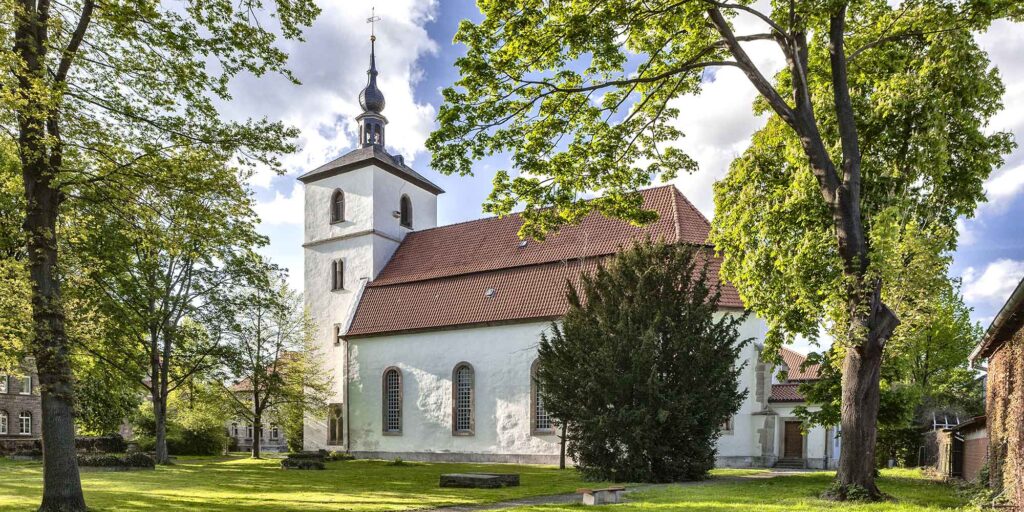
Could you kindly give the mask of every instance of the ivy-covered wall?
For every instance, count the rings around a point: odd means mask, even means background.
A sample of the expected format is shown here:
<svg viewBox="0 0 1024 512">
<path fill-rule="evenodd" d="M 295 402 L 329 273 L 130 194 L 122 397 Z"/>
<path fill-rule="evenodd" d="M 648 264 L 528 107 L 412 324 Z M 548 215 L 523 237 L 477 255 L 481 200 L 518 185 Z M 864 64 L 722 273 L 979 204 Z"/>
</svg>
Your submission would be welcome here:
<svg viewBox="0 0 1024 512">
<path fill-rule="evenodd" d="M 1012 499 L 1017 506 L 1024 506 L 1024 327 L 1002 346 L 989 358 L 987 393 L 987 411 L 990 440 L 990 483 L 994 489 L 1002 489 L 1006 497 Z"/>
</svg>

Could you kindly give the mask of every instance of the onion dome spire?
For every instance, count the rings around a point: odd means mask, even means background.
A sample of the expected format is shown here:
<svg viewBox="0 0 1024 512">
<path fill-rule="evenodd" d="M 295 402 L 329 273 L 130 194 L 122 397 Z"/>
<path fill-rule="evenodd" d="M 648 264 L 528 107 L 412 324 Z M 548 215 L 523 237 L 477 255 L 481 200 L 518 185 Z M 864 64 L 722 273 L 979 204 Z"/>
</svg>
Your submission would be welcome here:
<svg viewBox="0 0 1024 512">
<path fill-rule="evenodd" d="M 381 19 L 377 16 L 371 15 L 367 22 L 371 23 L 371 38 L 370 66 L 367 72 L 368 77 L 367 86 L 359 93 L 359 102 L 363 112 L 356 118 L 360 126 L 360 146 L 365 147 L 375 146 L 383 149 L 385 143 L 384 130 L 387 120 L 381 113 L 385 106 L 385 99 L 377 84 L 377 71 L 375 63 L 375 45 L 376 37 L 373 31 L 373 24 Z"/>
<path fill-rule="evenodd" d="M 382 93 L 377 86 L 377 77 L 378 73 L 375 64 L 375 42 L 376 38 L 373 34 L 370 39 L 371 45 L 370 66 L 367 72 L 368 80 L 366 87 L 360 93 L 359 98 L 360 106 L 363 108 L 364 112 L 381 113 L 385 106 L 385 99 Z"/>
</svg>

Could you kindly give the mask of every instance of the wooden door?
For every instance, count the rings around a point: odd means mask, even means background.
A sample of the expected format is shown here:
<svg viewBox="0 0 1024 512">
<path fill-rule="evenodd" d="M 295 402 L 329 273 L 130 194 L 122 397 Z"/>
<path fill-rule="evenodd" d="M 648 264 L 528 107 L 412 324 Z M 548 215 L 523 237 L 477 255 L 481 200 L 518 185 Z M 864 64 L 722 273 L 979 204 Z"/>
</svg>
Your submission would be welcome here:
<svg viewBox="0 0 1024 512">
<path fill-rule="evenodd" d="M 797 422 L 785 421 L 783 456 L 785 458 L 803 458 L 803 435 L 801 431 L 801 422 Z"/>
</svg>

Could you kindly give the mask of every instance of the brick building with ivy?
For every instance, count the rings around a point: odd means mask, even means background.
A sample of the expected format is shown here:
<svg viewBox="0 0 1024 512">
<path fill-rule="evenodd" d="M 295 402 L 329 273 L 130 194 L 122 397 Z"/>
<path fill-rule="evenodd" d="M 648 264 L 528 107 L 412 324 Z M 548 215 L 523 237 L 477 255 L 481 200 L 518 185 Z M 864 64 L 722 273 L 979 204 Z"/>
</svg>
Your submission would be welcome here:
<svg viewBox="0 0 1024 512">
<path fill-rule="evenodd" d="M 989 457 L 990 483 L 993 488 L 1002 491 L 1002 496 L 1017 506 L 1017 510 L 1024 510 L 1024 280 L 1022 280 L 995 318 L 971 357 L 975 365 L 987 359 L 986 412 L 989 441 Z"/>
</svg>

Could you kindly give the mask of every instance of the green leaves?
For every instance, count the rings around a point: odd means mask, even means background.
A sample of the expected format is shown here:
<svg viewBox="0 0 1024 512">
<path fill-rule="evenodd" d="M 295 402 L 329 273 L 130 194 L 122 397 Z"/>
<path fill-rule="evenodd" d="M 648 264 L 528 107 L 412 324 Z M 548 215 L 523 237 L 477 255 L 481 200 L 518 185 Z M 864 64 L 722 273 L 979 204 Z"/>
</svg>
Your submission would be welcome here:
<svg viewBox="0 0 1024 512">
<path fill-rule="evenodd" d="M 620 481 L 672 481 L 701 479 L 713 465 L 715 444 L 720 426 L 734 414 L 747 391 L 739 391 L 738 378 L 743 365 L 736 360 L 746 340 L 739 339 L 738 329 L 746 316 L 718 313 L 719 290 L 707 286 L 708 248 L 673 246 L 648 242 L 626 249 L 592 275 L 585 275 L 579 287 L 570 285 L 567 291 L 570 307 L 562 322 L 553 324 L 550 336 L 541 337 L 537 374 L 545 407 L 552 416 L 567 426 L 568 451 L 587 478 Z"/>
</svg>

